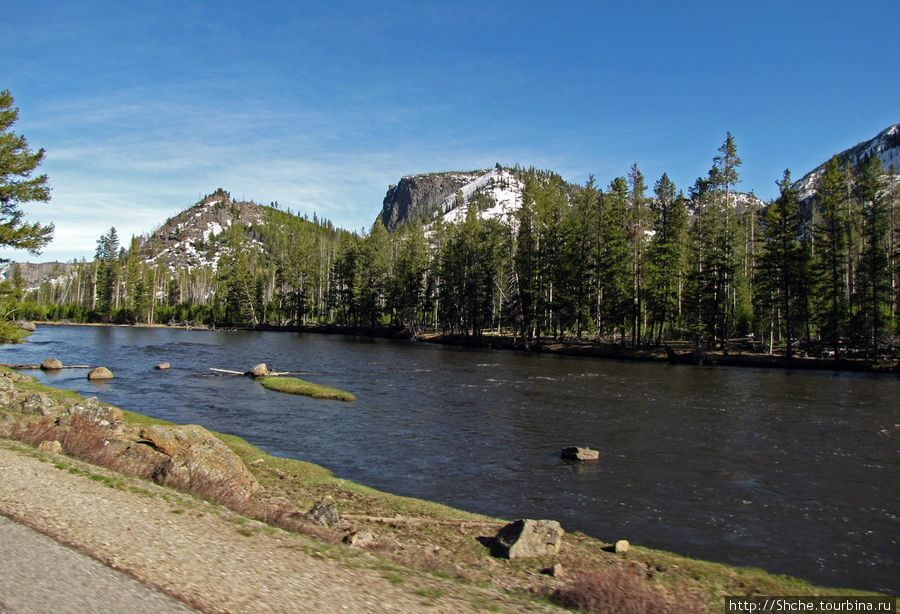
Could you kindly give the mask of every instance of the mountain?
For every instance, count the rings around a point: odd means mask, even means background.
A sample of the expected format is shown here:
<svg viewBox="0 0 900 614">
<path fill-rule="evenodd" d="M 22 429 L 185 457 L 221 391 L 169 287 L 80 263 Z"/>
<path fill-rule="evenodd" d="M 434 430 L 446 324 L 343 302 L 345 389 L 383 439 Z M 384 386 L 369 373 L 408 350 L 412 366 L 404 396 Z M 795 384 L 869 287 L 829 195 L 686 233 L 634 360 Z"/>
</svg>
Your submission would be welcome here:
<svg viewBox="0 0 900 614">
<path fill-rule="evenodd" d="M 893 166 L 900 171 L 900 124 L 895 124 L 882 131 L 872 139 L 860 143 L 837 154 L 838 161 L 842 167 L 848 164 L 855 166 L 867 160 L 874 155 L 879 157 L 885 170 L 889 170 Z M 824 172 L 827 160 L 800 179 L 792 185 L 798 192 L 799 199 L 803 203 L 809 203 L 816 192 L 817 186 Z"/>
<path fill-rule="evenodd" d="M 405 176 L 395 185 L 389 186 L 383 204 L 381 217 L 384 225 L 391 232 L 407 223 L 415 223 L 421 220 L 430 220 L 447 198 L 452 198 L 454 194 L 476 180 L 489 171 L 471 171 L 467 172 L 445 172 Z"/>
<path fill-rule="evenodd" d="M 273 209 L 252 202 L 232 200 L 229 193 L 220 188 L 186 210 L 169 219 L 148 236 L 139 238 L 141 253 L 147 262 L 166 265 L 170 268 L 182 268 L 191 269 L 206 266 L 215 268 L 219 255 L 219 240 L 226 229 L 234 223 L 250 226 L 263 224 L 265 211 Z"/>
<path fill-rule="evenodd" d="M 69 274 L 77 265 L 73 263 L 51 262 L 44 263 L 10 263 L 0 264 L 0 281 L 4 281 L 11 280 L 13 273 L 13 267 L 17 267 L 18 273 L 24 282 L 26 288 L 31 289 L 38 287 L 44 281 L 56 279 Z"/>
</svg>

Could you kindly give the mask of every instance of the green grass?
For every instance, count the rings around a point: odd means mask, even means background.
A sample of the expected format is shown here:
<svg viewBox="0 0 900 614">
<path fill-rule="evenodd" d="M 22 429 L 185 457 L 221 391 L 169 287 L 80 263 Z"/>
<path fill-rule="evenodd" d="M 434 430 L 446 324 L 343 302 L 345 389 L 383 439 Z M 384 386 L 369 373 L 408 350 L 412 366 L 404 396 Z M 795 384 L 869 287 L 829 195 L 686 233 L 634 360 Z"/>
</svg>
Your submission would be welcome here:
<svg viewBox="0 0 900 614">
<path fill-rule="evenodd" d="M 264 387 L 268 389 L 286 393 L 304 395 L 319 399 L 327 399 L 344 401 L 348 402 L 355 401 L 355 397 L 350 393 L 333 388 L 323 386 L 292 377 L 268 376 L 258 380 Z"/>
</svg>

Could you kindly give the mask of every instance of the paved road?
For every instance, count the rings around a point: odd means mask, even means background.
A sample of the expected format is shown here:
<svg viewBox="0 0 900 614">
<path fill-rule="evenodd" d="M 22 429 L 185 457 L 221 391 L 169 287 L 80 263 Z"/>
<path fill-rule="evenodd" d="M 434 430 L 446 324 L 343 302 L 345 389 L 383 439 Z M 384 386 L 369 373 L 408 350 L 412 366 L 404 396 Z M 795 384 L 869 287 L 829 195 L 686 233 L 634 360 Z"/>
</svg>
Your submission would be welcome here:
<svg viewBox="0 0 900 614">
<path fill-rule="evenodd" d="M 43 614 L 50 612 L 73 614 L 133 614 L 149 612 L 164 614 L 178 614 L 196 612 L 161 592 L 147 587 L 125 574 L 110 568 L 87 556 L 69 548 L 42 534 L 0 515 L 0 614 Z"/>
</svg>

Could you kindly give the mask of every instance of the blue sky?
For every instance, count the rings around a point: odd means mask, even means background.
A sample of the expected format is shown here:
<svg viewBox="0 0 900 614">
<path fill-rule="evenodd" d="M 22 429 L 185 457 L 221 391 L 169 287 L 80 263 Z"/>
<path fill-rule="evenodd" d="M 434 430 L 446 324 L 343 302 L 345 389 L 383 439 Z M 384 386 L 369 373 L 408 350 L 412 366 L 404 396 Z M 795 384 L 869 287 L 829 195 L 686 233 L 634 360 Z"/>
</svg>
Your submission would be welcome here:
<svg viewBox="0 0 900 614">
<path fill-rule="evenodd" d="M 356 231 L 372 225 L 388 186 L 406 174 L 518 164 L 555 170 L 568 180 L 583 184 L 592 172 L 602 186 L 637 162 L 651 186 L 664 171 L 684 190 L 707 171 L 728 130 L 733 133 L 742 162 L 740 188 L 766 199 L 776 196 L 775 182 L 787 167 L 798 177 L 834 154 L 900 121 L 900 9 L 897 1 L 731 2 L 229 2 L 66 2 L 12 0 L 5 4 L 0 29 L 0 89 L 10 89 L 21 112 L 15 129 L 48 154 L 42 168 L 54 189 L 51 203 L 25 206 L 29 219 L 56 223 L 56 238 L 40 257 L 0 249 L 0 257 L 36 261 L 92 257 L 97 238 L 114 225 L 126 245 L 131 235 L 145 233 L 220 186 L 236 197 L 280 204 Z"/>
</svg>

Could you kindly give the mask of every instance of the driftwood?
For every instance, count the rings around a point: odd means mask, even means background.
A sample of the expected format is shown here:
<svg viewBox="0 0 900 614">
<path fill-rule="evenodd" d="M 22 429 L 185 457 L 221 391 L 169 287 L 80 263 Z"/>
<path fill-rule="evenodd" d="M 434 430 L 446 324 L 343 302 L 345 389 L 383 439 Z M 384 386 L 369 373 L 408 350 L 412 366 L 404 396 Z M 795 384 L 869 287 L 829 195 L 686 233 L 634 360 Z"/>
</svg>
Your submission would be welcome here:
<svg viewBox="0 0 900 614">
<path fill-rule="evenodd" d="M 388 524 L 398 523 L 409 524 L 431 524 L 455 526 L 471 525 L 472 526 L 500 526 L 508 524 L 506 521 L 491 521 L 487 520 L 483 521 L 471 520 L 444 520 L 425 517 L 404 517 L 400 516 L 388 517 L 382 517 L 352 514 L 341 514 L 341 518 Z"/>
<path fill-rule="evenodd" d="M 209 368 L 209 370 L 214 372 L 218 374 L 229 375 L 246 375 L 248 372 L 244 372 L 231 370 L 215 368 Z M 298 372 L 282 372 L 268 371 L 267 374 L 269 376 L 281 376 L 295 374 Z"/>
</svg>

